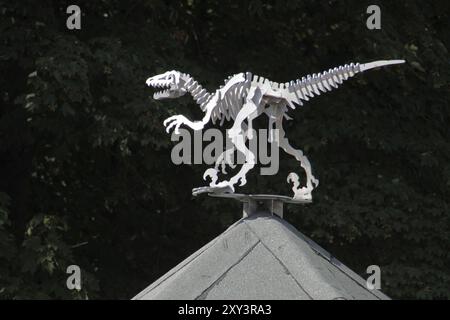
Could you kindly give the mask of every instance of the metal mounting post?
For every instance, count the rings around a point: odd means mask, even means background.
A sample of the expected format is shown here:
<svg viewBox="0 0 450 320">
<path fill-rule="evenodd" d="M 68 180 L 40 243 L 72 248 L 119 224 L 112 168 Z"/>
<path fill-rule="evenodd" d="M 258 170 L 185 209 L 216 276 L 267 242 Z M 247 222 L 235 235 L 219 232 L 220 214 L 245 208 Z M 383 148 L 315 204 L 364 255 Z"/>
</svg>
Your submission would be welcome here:
<svg viewBox="0 0 450 320">
<path fill-rule="evenodd" d="M 294 200 L 289 197 L 277 195 L 269 195 L 265 194 L 255 195 L 247 195 L 243 194 L 227 193 L 217 194 L 211 193 L 210 196 L 215 197 L 234 199 L 243 203 L 243 217 L 245 218 L 250 216 L 255 213 L 268 212 L 273 215 L 283 218 L 283 207 L 284 203 L 295 204 L 302 204 L 311 203 L 311 200 Z"/>
</svg>

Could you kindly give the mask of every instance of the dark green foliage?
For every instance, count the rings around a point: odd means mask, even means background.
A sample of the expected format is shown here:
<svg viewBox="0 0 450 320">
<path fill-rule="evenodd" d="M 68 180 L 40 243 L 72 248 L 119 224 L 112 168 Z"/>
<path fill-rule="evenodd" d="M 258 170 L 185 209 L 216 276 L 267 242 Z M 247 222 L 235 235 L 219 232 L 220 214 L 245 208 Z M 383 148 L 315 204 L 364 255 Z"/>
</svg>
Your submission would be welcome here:
<svg viewBox="0 0 450 320">
<path fill-rule="evenodd" d="M 289 207 L 287 219 L 364 277 L 367 265 L 376 264 L 382 268 L 382 290 L 394 298 L 450 298 L 450 134 L 449 1 L 381 1 L 382 30 L 372 32 L 365 27 L 369 2 L 362 1 L 190 1 L 172 2 L 148 1 L 76 1 L 83 11 L 81 31 L 66 30 L 66 3 L 62 1 L 0 1 L 0 100 L 0 298 L 130 298 L 240 217 L 240 206 L 229 201 L 190 197 L 190 188 L 203 185 L 200 179 L 205 166 L 174 166 L 169 158 L 172 144 L 161 123 L 169 115 L 182 113 L 198 120 L 200 112 L 189 98 L 159 102 L 153 101 L 144 81 L 148 76 L 174 68 L 192 74 L 210 90 L 217 88 L 228 75 L 247 70 L 275 81 L 285 81 L 350 62 L 366 62 L 379 59 L 406 59 L 408 64 L 362 74 L 333 92 L 317 98 L 290 114 L 295 120 L 285 124 L 291 141 L 308 155 L 321 185 L 314 193 L 315 203 L 306 207 Z M 285 156 L 278 177 L 255 177 L 244 190 L 290 194 L 285 178 L 296 164 Z M 73 263 L 82 268 L 82 291 L 66 290 L 66 268 Z"/>
</svg>

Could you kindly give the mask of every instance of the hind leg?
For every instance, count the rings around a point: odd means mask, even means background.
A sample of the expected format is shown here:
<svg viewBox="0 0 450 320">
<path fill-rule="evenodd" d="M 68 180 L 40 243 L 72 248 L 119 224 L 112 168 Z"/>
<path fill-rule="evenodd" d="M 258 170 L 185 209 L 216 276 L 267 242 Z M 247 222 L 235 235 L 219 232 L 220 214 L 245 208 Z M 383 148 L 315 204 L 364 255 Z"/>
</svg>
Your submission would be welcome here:
<svg viewBox="0 0 450 320">
<path fill-rule="evenodd" d="M 218 172 L 221 166 L 221 170 L 223 174 L 227 174 L 226 170 L 226 166 L 228 165 L 232 168 L 235 168 L 236 166 L 232 161 L 231 157 L 236 149 L 234 146 L 233 146 L 220 154 L 215 163 L 215 165 L 214 169 Z"/>
<path fill-rule="evenodd" d="M 226 170 L 226 166 L 229 165 L 233 170 L 236 166 L 236 164 L 232 162 L 232 157 L 235 151 L 236 151 L 236 147 L 233 145 L 220 154 L 215 163 L 215 168 L 214 168 L 218 173 L 221 166 L 221 170 L 223 174 L 227 174 Z M 247 125 L 244 123 L 242 123 L 242 127 L 244 131 L 245 136 L 248 137 L 247 130 L 246 131 Z"/>
<path fill-rule="evenodd" d="M 246 184 L 246 173 L 254 167 L 255 163 L 255 155 L 245 146 L 247 131 L 242 130 L 243 122 L 247 117 L 248 112 L 253 112 L 253 107 L 244 105 L 243 109 L 238 114 L 235 123 L 228 133 L 232 143 L 233 143 L 233 147 L 229 148 L 220 155 L 216 162 L 215 168 L 211 168 L 205 171 L 203 178 L 205 181 L 208 176 L 211 180 L 210 186 L 195 188 L 191 191 L 194 196 L 203 193 L 234 193 L 234 185 L 240 181 L 240 185 L 242 186 Z M 239 172 L 228 181 L 224 181 L 218 182 L 218 169 L 221 164 L 223 172 L 227 162 L 230 163 L 229 158 L 234 152 L 236 149 L 237 150 L 245 155 L 245 161 Z"/>
<path fill-rule="evenodd" d="M 278 141 L 279 145 L 284 151 L 290 155 L 294 156 L 300 163 L 301 167 L 305 170 L 306 178 L 306 186 L 302 188 L 299 188 L 298 177 L 295 173 L 291 173 L 288 178 L 288 182 L 290 179 L 294 184 L 293 190 L 295 199 L 311 199 L 312 197 L 311 193 L 313 189 L 319 185 L 319 181 L 313 176 L 310 163 L 308 159 L 301 150 L 296 149 L 291 146 L 287 138 L 286 138 L 284 129 L 282 126 L 282 118 L 278 118 L 276 122 L 276 129 L 278 129 L 278 135 L 279 133 Z"/>
<path fill-rule="evenodd" d="M 193 194 L 195 195 L 206 192 L 234 192 L 234 185 L 240 182 L 240 186 L 246 185 L 246 174 L 255 166 L 256 162 L 255 156 L 246 146 L 246 142 L 248 130 L 243 129 L 246 127 L 244 121 L 248 120 L 248 129 L 252 128 L 251 123 L 255 117 L 261 113 L 258 108 L 262 95 L 260 88 L 255 88 L 257 89 L 250 90 L 245 103 L 237 115 L 233 126 L 228 132 L 228 134 L 234 147 L 245 156 L 245 161 L 238 173 L 229 180 L 216 183 L 218 170 L 214 169 L 208 169 L 205 173 L 204 177 L 209 176 L 212 181 L 209 187 L 202 187 L 193 189 Z M 229 150 L 233 149 L 228 149 L 225 153 Z"/>
<path fill-rule="evenodd" d="M 240 185 L 242 186 L 246 184 L 246 176 L 247 172 L 251 170 L 255 166 L 256 162 L 256 158 L 252 151 L 249 150 L 246 145 L 246 136 L 248 133 L 242 130 L 242 122 L 247 119 L 249 115 L 256 111 L 257 107 L 253 104 L 246 104 L 240 112 L 239 112 L 234 125 L 230 130 L 228 134 L 237 151 L 241 152 L 245 157 L 245 161 L 238 173 L 229 180 L 230 184 L 234 185 L 240 181 Z M 251 126 L 249 124 L 249 129 Z"/>
<path fill-rule="evenodd" d="M 252 124 L 253 120 L 261 114 L 263 110 L 263 106 L 261 104 L 263 94 L 259 88 L 252 88 L 247 96 L 246 101 L 236 118 L 234 125 L 229 131 L 229 136 L 236 149 L 245 156 L 245 161 L 238 173 L 230 179 L 230 184 L 233 185 L 240 181 L 240 186 L 246 185 L 246 174 L 256 165 L 256 158 L 252 151 L 249 150 L 246 146 L 246 138 L 253 139 L 253 128 Z M 247 132 L 243 130 L 244 122 L 246 119 L 248 123 L 248 127 Z"/>
</svg>

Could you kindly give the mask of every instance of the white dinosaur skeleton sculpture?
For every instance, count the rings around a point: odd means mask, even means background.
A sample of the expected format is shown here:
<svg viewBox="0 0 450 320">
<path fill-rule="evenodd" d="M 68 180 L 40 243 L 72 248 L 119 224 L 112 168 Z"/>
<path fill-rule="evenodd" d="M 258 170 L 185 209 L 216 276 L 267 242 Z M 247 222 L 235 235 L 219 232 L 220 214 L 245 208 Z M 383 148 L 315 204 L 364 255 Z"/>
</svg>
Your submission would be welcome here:
<svg viewBox="0 0 450 320">
<path fill-rule="evenodd" d="M 285 83 L 276 83 L 264 78 L 253 75 L 249 72 L 237 74 L 229 77 L 222 86 L 213 93 L 209 93 L 196 81 L 190 75 L 176 71 L 170 71 L 148 78 L 146 82 L 148 86 L 166 89 L 159 92 L 154 93 L 154 99 L 177 98 L 189 92 L 205 114 L 201 121 L 191 121 L 182 115 L 171 116 L 164 121 L 167 133 L 172 129 L 178 134 L 181 125 L 185 125 L 194 130 L 202 130 L 209 121 L 215 122 L 220 119 L 220 126 L 226 120 L 234 119 L 234 123 L 228 133 L 233 144 L 232 148 L 224 151 L 218 158 L 214 167 L 205 171 L 203 178 L 210 177 L 212 181 L 208 187 L 193 188 L 193 196 L 203 192 L 226 193 L 233 193 L 235 185 L 240 181 L 240 186 L 246 185 L 246 173 L 255 166 L 255 156 L 246 146 L 246 139 L 252 139 L 252 121 L 263 113 L 269 117 L 269 142 L 276 144 L 299 161 L 306 174 L 306 183 L 305 187 L 300 187 L 298 175 L 294 173 L 289 174 L 288 182 L 293 182 L 294 200 L 310 200 L 312 190 L 317 187 L 319 182 L 312 174 L 310 162 L 301 150 L 294 149 L 289 143 L 282 125 L 283 118 L 292 119 L 287 115 L 288 107 L 294 109 L 299 105 L 322 92 L 330 91 L 358 73 L 381 66 L 404 63 L 404 60 L 385 60 L 362 64 L 349 64 L 317 74 L 309 75 L 298 80 Z M 217 182 L 219 169 L 222 164 L 222 172 L 226 173 L 225 168 L 227 164 L 234 167 L 230 160 L 236 149 L 245 155 L 245 161 L 238 173 L 228 180 Z M 279 134 L 276 138 L 273 130 L 275 126 Z"/>
</svg>

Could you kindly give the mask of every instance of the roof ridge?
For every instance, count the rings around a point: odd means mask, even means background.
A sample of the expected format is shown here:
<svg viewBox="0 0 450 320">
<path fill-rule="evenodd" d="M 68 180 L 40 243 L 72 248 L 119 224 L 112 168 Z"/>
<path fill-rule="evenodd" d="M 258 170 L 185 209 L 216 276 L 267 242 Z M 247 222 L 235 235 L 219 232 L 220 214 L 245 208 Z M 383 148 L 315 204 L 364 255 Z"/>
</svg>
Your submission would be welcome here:
<svg viewBox="0 0 450 320">
<path fill-rule="evenodd" d="M 208 242 L 199 249 L 193 253 L 176 265 L 171 269 L 156 280 L 149 286 L 140 292 L 134 297 L 131 299 L 138 299 L 146 295 L 150 291 L 154 290 L 156 288 L 166 280 L 168 279 L 177 272 L 183 269 L 187 265 L 198 258 L 203 253 L 212 246 L 218 241 L 226 235 L 229 231 L 242 222 L 243 219 L 240 219 L 228 227 L 225 231 Z"/>
<path fill-rule="evenodd" d="M 261 240 L 259 240 L 249 248 L 241 257 L 226 270 L 214 281 L 212 282 L 210 286 L 203 291 L 200 295 L 195 298 L 195 300 L 201 299 L 201 297 L 207 295 L 207 293 L 225 277 L 228 272 L 232 269 L 246 257 L 250 254 L 259 243 L 261 243 Z"/>
<path fill-rule="evenodd" d="M 259 234 L 255 232 L 248 222 L 252 220 L 257 220 L 254 218 L 268 218 L 278 222 L 280 226 L 291 233 L 292 235 L 302 239 L 309 247 L 312 251 L 335 267 L 363 289 L 378 299 L 391 299 L 379 290 L 370 290 L 364 285 L 365 281 L 363 278 L 353 271 L 327 251 L 311 239 L 302 233 L 285 220 L 274 215 L 268 214 L 263 214 L 259 213 L 243 219 L 248 226 L 259 240 L 267 247 L 270 253 L 276 257 L 289 272 L 295 278 L 289 267 L 275 254 L 265 242 L 268 239 L 263 239 Z M 310 268 L 319 275 L 320 275 L 314 268 Z M 302 286 L 302 290 L 306 291 Z M 307 293 L 309 297 L 311 295 Z"/>
<path fill-rule="evenodd" d="M 258 242 L 262 244 L 270 253 L 280 264 L 285 270 L 287 274 L 291 277 L 301 290 L 312 300 L 313 300 L 312 296 L 308 293 L 293 275 L 291 271 L 289 269 L 283 262 L 264 242 L 260 237 L 251 227 L 251 226 L 246 223 L 247 226 L 251 231 L 259 240 Z"/>
</svg>

